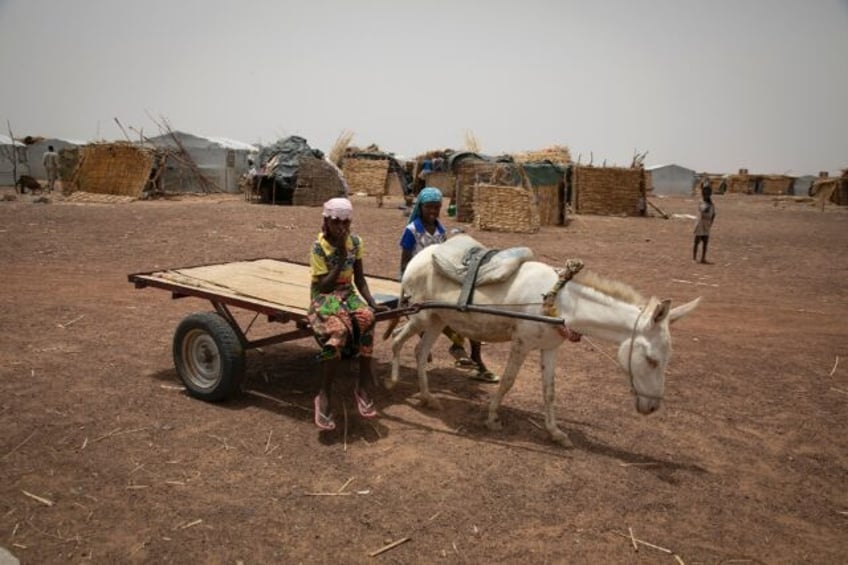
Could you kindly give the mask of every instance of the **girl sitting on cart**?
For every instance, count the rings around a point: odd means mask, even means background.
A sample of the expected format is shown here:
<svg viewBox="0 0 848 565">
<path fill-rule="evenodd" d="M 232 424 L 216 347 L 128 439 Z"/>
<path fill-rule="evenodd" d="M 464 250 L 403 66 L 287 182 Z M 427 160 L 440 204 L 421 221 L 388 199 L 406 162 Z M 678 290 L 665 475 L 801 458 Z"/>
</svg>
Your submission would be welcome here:
<svg viewBox="0 0 848 565">
<path fill-rule="evenodd" d="M 347 198 L 332 198 L 323 205 L 323 227 L 312 247 L 310 255 L 311 281 L 311 303 L 308 314 L 308 319 L 318 341 L 322 346 L 319 358 L 321 369 L 321 388 L 314 400 L 314 419 L 316 426 L 323 430 L 331 430 L 335 428 L 331 405 L 332 383 L 340 369 L 342 356 L 359 356 L 359 379 L 354 389 L 357 410 L 363 418 L 374 418 L 377 414 L 370 391 L 374 382 L 372 365 L 373 335 L 375 320 L 374 311 L 387 310 L 387 306 L 377 304 L 371 294 L 364 274 L 363 261 L 363 244 L 360 237 L 350 232 L 353 209 Z"/>
</svg>

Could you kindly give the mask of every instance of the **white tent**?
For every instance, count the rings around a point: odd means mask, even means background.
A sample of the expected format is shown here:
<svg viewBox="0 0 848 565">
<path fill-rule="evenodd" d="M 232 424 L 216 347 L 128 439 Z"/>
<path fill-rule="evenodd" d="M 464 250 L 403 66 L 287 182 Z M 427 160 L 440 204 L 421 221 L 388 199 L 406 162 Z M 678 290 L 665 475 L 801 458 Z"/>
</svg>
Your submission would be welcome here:
<svg viewBox="0 0 848 565">
<path fill-rule="evenodd" d="M 248 158 L 257 152 L 257 148 L 252 145 L 238 141 L 220 137 L 208 137 L 177 131 L 173 131 L 146 140 L 152 145 L 177 151 L 177 155 L 168 158 L 162 178 L 162 189 L 171 192 L 199 192 L 209 189 L 203 185 L 211 184 L 221 191 L 233 193 L 239 192 L 239 180 L 249 169 Z M 192 170 L 179 153 L 183 149 L 197 169 Z M 209 182 L 207 184 L 197 177 L 198 172 Z"/>
<path fill-rule="evenodd" d="M 16 141 L 4 135 L 0 134 L 0 186 L 12 186 L 15 184 L 14 171 L 16 165 L 18 178 L 23 174 L 29 174 L 29 170 L 26 166 L 26 146 L 22 143 Z"/>
<path fill-rule="evenodd" d="M 54 138 L 43 138 L 33 143 L 29 144 L 26 149 L 29 173 L 26 173 L 37 179 L 46 179 L 47 175 L 43 163 L 43 155 L 47 151 L 49 146 L 53 146 L 54 150 L 58 153 L 65 149 L 72 149 L 88 144 L 84 141 L 68 139 Z"/>
<path fill-rule="evenodd" d="M 692 195 L 696 179 L 696 171 L 674 164 L 665 164 L 663 165 L 656 165 L 644 168 L 648 177 L 646 181 L 647 189 L 652 191 L 653 195 L 679 195 L 688 196 Z"/>
</svg>

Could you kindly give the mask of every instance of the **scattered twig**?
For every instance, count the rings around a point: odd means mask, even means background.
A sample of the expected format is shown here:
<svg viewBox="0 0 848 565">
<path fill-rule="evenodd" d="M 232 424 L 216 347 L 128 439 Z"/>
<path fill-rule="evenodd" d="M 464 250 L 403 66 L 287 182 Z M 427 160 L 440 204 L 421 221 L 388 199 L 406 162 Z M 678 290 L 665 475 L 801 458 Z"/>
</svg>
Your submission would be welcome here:
<svg viewBox="0 0 848 565">
<path fill-rule="evenodd" d="M 221 437 L 210 434 L 206 434 L 210 437 L 222 443 L 225 450 L 236 449 L 236 447 L 232 446 L 231 446 L 227 443 L 226 439 Z"/>
<path fill-rule="evenodd" d="M 33 436 L 37 432 L 33 431 L 22 441 L 8 452 L 2 457 L 0 457 L 0 461 L 4 460 L 10 455 L 29 441 Z"/>
<path fill-rule="evenodd" d="M 835 387 L 831 387 L 831 390 L 833 390 L 842 394 L 844 394 L 848 395 L 848 391 Z"/>
<path fill-rule="evenodd" d="M 628 527 L 628 531 L 630 536 L 630 540 L 631 542 L 635 552 L 638 552 L 638 546 L 631 527 Z"/>
<path fill-rule="evenodd" d="M 675 553 L 668 549 L 651 543 L 634 537 L 630 535 L 615 531 L 611 532 L 615 534 L 625 538 L 630 539 L 641 545 L 672 555 Z"/>
<path fill-rule="evenodd" d="M 829 376 L 833 376 L 836 370 L 839 363 L 840 357 L 837 355 L 833 366 L 829 374 Z"/>
<path fill-rule="evenodd" d="M 343 451 L 346 452 L 347 450 L 348 422 L 348 416 L 345 402 L 342 404 L 343 412 L 344 425 L 343 434 Z"/>
<path fill-rule="evenodd" d="M 104 439 L 117 436 L 146 430 L 149 427 L 142 427 L 126 430 L 122 430 L 118 428 L 104 435 L 94 439 L 91 443 L 95 443 Z"/>
<path fill-rule="evenodd" d="M 85 437 L 83 443 L 81 447 L 81 450 L 85 449 L 88 443 L 88 439 L 89 438 Z"/>
<path fill-rule="evenodd" d="M 653 208 L 665 219 L 670 219 L 671 215 L 661 209 L 656 205 L 652 202 L 646 198 L 646 202 Z"/>
<path fill-rule="evenodd" d="M 186 524 L 179 525 L 173 529 L 175 530 L 179 529 L 184 530 L 202 523 L 204 521 L 201 519 L 196 519 L 196 520 L 185 523 Z"/>
<path fill-rule="evenodd" d="M 265 399 L 276 403 L 282 406 L 287 407 L 298 408 L 302 410 L 311 412 L 313 410 L 311 408 L 307 408 L 298 404 L 295 404 L 284 401 L 267 394 L 257 391 L 248 389 L 243 392 L 245 393 Z"/>
<path fill-rule="evenodd" d="M 269 430 L 269 432 L 264 451 L 265 455 L 269 452 L 271 439 L 272 435 L 272 430 Z"/>
<path fill-rule="evenodd" d="M 185 390 L 185 386 L 178 386 L 172 385 L 160 384 L 160 388 L 166 389 L 169 390 L 177 390 L 181 391 Z"/>
<path fill-rule="evenodd" d="M 308 492 L 303 494 L 305 496 L 348 496 L 354 494 L 350 492 Z"/>
<path fill-rule="evenodd" d="M 672 554 L 675 559 L 679 564 L 680 565 L 685 565 L 685 563 L 682 558 L 678 555 L 676 554 Z"/>
<path fill-rule="evenodd" d="M 367 421 L 367 423 L 372 429 L 375 433 L 377 435 L 378 439 L 382 439 L 382 436 L 379 430 L 371 421 Z"/>
<path fill-rule="evenodd" d="M 377 550 L 370 553 L 369 554 L 370 557 L 374 557 L 385 552 L 394 548 L 406 542 L 410 541 L 411 537 L 405 537 L 390 543 Z"/>
<path fill-rule="evenodd" d="M 61 323 L 57 324 L 57 327 L 64 329 L 68 328 L 68 327 L 77 322 L 83 319 L 87 315 L 83 314 L 79 316 L 66 323 Z"/>
<path fill-rule="evenodd" d="M 712 283 L 707 283 L 696 281 L 691 281 L 683 279 L 672 279 L 672 282 L 674 282 L 686 284 L 690 284 L 700 286 L 706 286 L 718 288 L 720 285 Z"/>
<path fill-rule="evenodd" d="M 532 419 L 528 417 L 527 419 L 529 423 L 531 423 L 533 426 L 537 428 L 537 429 L 544 430 L 543 426 L 542 426 L 536 422 Z"/>
<path fill-rule="evenodd" d="M 338 490 L 337 492 L 340 493 L 344 491 L 344 489 L 355 479 L 352 477 L 350 477 Z"/>
<path fill-rule="evenodd" d="M 54 505 L 54 502 L 50 500 L 36 495 L 29 492 L 25 490 L 20 491 L 27 496 L 49 507 Z"/>
</svg>

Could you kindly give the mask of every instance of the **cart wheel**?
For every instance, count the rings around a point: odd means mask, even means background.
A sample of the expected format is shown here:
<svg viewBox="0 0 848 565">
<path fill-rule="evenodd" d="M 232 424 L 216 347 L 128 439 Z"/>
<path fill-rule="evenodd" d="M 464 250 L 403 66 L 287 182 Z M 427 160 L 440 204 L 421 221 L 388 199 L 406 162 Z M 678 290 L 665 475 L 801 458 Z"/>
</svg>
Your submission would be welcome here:
<svg viewBox="0 0 848 565">
<path fill-rule="evenodd" d="M 244 349 L 236 333 L 226 320 L 216 313 L 203 312 L 189 315 L 177 327 L 173 342 L 173 353 L 176 370 L 191 395 L 200 399 L 213 402 L 224 400 L 240 388 L 244 376 L 245 366 L 245 356 Z"/>
</svg>

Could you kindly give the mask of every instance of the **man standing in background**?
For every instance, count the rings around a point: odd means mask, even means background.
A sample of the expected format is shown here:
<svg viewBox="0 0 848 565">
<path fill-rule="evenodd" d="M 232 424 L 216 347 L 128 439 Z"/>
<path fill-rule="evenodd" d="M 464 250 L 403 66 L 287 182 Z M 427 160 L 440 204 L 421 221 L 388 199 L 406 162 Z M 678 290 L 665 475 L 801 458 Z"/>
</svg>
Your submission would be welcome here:
<svg viewBox="0 0 848 565">
<path fill-rule="evenodd" d="M 58 153 L 54 151 L 54 147 L 50 144 L 47 149 L 49 150 L 44 153 L 42 161 L 47 175 L 48 186 L 47 187 L 48 191 L 52 192 L 54 189 L 56 181 L 58 177 L 59 165 L 59 157 Z"/>
</svg>

